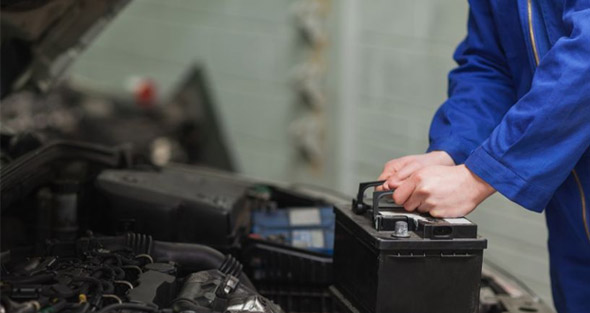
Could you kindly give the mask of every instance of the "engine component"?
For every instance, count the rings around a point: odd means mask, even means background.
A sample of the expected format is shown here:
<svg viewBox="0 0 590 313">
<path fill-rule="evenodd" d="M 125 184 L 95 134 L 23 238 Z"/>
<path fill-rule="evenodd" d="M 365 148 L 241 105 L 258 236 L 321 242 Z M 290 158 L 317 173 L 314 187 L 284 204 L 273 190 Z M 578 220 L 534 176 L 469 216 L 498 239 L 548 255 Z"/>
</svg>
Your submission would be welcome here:
<svg viewBox="0 0 590 313">
<path fill-rule="evenodd" d="M 334 262 L 334 272 L 335 284 L 330 290 L 345 312 L 369 312 L 374 313 L 397 312 L 429 313 L 433 312 L 448 313 L 478 313 L 479 290 L 481 275 L 483 250 L 487 244 L 487 240 L 477 237 L 477 226 L 466 219 L 436 219 L 429 216 L 409 213 L 398 207 L 393 207 L 380 203 L 386 198 L 391 198 L 392 191 L 374 192 L 372 206 L 365 204 L 363 199 L 365 190 L 370 187 L 379 186 L 382 182 L 361 183 L 357 198 L 353 202 L 353 207 L 335 208 L 336 224 Z"/>
<path fill-rule="evenodd" d="M 111 222 L 108 224 L 119 226 L 115 231 L 130 231 L 148 233 L 157 239 L 184 242 L 198 242 L 225 250 L 235 243 L 240 234 L 247 230 L 248 216 L 243 204 L 248 186 L 231 181 L 218 178 L 190 175 L 190 172 L 170 168 L 166 168 L 159 172 L 152 172 L 125 170 L 106 170 L 97 177 L 97 186 L 110 203 L 104 215 Z M 194 227 L 197 221 L 199 227 Z"/>
<path fill-rule="evenodd" d="M 248 279 L 241 272 L 241 265 L 231 256 L 226 257 L 216 250 L 196 244 L 180 244 L 154 241 L 147 235 L 130 234 L 116 237 L 85 237 L 72 242 L 62 241 L 49 244 L 46 248 L 47 254 L 42 256 L 31 256 L 2 253 L 2 305 L 7 312 L 30 313 L 85 312 L 96 311 L 103 313 L 115 310 L 149 312 L 232 312 L 282 313 L 281 308 L 259 295 Z M 196 268 L 200 271 L 185 275 L 186 270 Z M 179 257 L 189 251 L 189 256 Z M 173 258 L 166 260 L 167 255 Z"/>
<path fill-rule="evenodd" d="M 174 290 L 175 276 L 155 270 L 148 269 L 147 264 L 144 268 L 145 272 L 141 273 L 137 281 L 137 286 L 129 291 L 128 295 L 130 302 L 136 302 L 145 303 L 152 306 L 153 305 L 160 307 L 166 306 L 168 298 L 173 297 Z M 165 263 L 151 263 L 150 265 L 167 264 Z"/>
<path fill-rule="evenodd" d="M 0 199 L 2 203 L 1 209 L 3 213 L 10 208 L 14 208 L 13 204 L 19 200 L 27 197 L 36 189 L 48 183 L 55 178 L 57 172 L 61 169 L 65 168 L 64 163 L 65 160 L 83 160 L 93 164 L 107 167 L 118 167 L 131 164 L 131 155 L 128 147 L 123 147 L 109 148 L 98 145 L 80 142 L 72 142 L 62 141 L 49 144 L 22 156 L 0 169 Z"/>
<path fill-rule="evenodd" d="M 278 306 L 261 296 L 256 294 L 254 291 L 243 285 L 239 285 L 239 281 L 235 276 L 222 274 L 219 270 L 211 270 L 194 273 L 187 277 L 177 299 L 174 301 L 173 308 L 175 312 L 181 312 L 192 311 L 199 312 L 199 308 L 204 307 L 209 307 L 216 311 L 221 311 L 225 313 L 252 312 L 283 312 Z"/>
<path fill-rule="evenodd" d="M 75 239 L 78 231 L 78 219 L 77 215 L 78 205 L 78 195 L 77 195 L 79 188 L 78 183 L 74 181 L 61 180 L 54 183 L 54 193 L 55 209 L 53 218 L 55 226 L 54 231 L 58 239 Z"/>
</svg>

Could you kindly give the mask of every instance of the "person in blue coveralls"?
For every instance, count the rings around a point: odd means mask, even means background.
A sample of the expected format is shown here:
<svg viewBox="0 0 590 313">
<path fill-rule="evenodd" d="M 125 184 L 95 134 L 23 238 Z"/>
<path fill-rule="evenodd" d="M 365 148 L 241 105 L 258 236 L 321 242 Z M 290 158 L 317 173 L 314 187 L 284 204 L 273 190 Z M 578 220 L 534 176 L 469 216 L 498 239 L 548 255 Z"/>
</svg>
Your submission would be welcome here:
<svg viewBox="0 0 590 313">
<path fill-rule="evenodd" d="M 555 305 L 559 312 L 578 313 L 590 311 L 590 190 L 590 0 L 471 0 L 470 5 L 467 36 L 453 54 L 458 66 L 449 73 L 448 99 L 437 111 L 432 121 L 429 135 L 430 145 L 427 154 L 406 156 L 388 162 L 379 178 L 387 181 L 381 187 L 394 190 L 393 200 L 409 211 L 427 212 L 436 217 L 457 217 L 466 215 L 485 199 L 496 191 L 525 208 L 537 212 L 545 211 L 549 233 L 550 271 Z"/>
</svg>

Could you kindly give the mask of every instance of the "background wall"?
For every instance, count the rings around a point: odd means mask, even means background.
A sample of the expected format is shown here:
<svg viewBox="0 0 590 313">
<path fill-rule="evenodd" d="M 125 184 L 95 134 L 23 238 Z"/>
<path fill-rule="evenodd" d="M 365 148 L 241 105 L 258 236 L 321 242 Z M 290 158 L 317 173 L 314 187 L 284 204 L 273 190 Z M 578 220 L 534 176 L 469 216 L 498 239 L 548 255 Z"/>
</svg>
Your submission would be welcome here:
<svg viewBox="0 0 590 313">
<path fill-rule="evenodd" d="M 300 39 L 293 26 L 292 1 L 259 0 L 249 1 L 176 0 L 172 1 L 138 0 L 132 2 L 97 39 L 71 69 L 75 82 L 110 93 L 126 94 L 130 78 L 139 76 L 152 78 L 157 82 L 160 98 L 166 98 L 173 90 L 175 84 L 192 65 L 197 64 L 204 66 L 214 99 L 238 167 L 246 174 L 270 178 L 298 178 L 303 181 L 318 180 L 321 184 L 334 179 L 329 162 L 322 171 L 305 168 L 296 152 L 287 129 L 296 112 L 296 97 L 292 89 L 292 70 L 303 57 L 298 46 Z M 334 151 L 330 147 L 333 140 L 327 140 L 326 151 Z M 313 171 L 314 177 L 308 178 Z"/>
<path fill-rule="evenodd" d="M 98 38 L 72 69 L 73 80 L 110 93 L 124 93 L 130 76 L 146 76 L 155 79 L 164 98 L 185 71 L 195 61 L 205 66 L 229 142 L 241 172 L 263 178 L 312 183 L 352 194 L 357 182 L 376 178 L 387 160 L 409 154 L 420 153 L 426 149 L 428 127 L 433 113 L 446 96 L 446 74 L 454 65 L 451 56 L 455 46 L 465 35 L 467 4 L 464 0 L 378 0 L 369 1 L 347 0 L 333 1 L 327 25 L 329 38 L 328 67 L 324 88 L 327 98 L 325 118 L 324 162 L 321 167 L 309 167 L 298 155 L 288 129 L 298 110 L 291 80 L 293 68 L 303 58 L 300 39 L 294 26 L 293 7 L 297 0 L 176 0 L 172 1 L 136 0 Z M 480 226 L 481 233 L 489 239 L 487 258 L 507 268 L 550 303 L 545 223 L 542 215 L 531 213 L 496 195 L 485 202 L 471 216 Z"/>
</svg>

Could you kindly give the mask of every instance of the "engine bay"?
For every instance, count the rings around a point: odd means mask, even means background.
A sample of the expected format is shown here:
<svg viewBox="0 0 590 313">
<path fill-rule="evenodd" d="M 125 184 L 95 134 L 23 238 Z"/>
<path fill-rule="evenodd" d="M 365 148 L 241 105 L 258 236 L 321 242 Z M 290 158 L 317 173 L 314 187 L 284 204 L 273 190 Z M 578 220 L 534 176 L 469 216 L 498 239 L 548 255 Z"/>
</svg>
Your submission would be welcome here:
<svg viewBox="0 0 590 313">
<path fill-rule="evenodd" d="M 90 312 L 347 312 L 336 304 L 329 290 L 334 283 L 333 252 L 334 229 L 332 207 L 345 208 L 350 202 L 346 196 L 320 189 L 263 182 L 229 173 L 202 167 L 183 165 L 156 167 L 135 157 L 130 149 L 123 147 L 110 148 L 86 143 L 56 142 L 31 151 L 2 166 L 1 190 L 2 194 L 2 311 L 23 313 Z M 503 270 L 485 263 L 479 294 L 479 312 L 550 312 L 541 301 Z"/>
<path fill-rule="evenodd" d="M 261 295 L 243 271 L 243 265 L 235 256 L 243 258 L 242 251 L 248 251 L 250 260 L 254 260 L 252 249 L 244 249 L 249 229 L 249 213 L 254 207 L 265 210 L 285 201 L 295 205 L 308 205 L 315 201 L 298 195 L 286 193 L 273 187 L 263 188 L 258 184 L 222 176 L 213 171 L 197 174 L 194 168 L 158 168 L 146 163 L 136 162 L 127 148 L 109 148 L 83 143 L 58 142 L 32 152 L 2 167 L 2 310 L 8 312 L 110 312 L 116 310 L 150 312 L 283 312 L 279 306 Z"/>
</svg>

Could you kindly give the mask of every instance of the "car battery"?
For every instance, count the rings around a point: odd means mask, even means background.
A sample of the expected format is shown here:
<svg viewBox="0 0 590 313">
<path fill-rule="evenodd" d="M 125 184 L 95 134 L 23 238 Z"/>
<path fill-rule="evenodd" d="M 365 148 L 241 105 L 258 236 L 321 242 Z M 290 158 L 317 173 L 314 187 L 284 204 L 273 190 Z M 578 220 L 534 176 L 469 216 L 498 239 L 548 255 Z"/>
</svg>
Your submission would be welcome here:
<svg viewBox="0 0 590 313">
<path fill-rule="evenodd" d="M 477 235 L 477 225 L 464 218 L 437 219 L 425 214 L 409 213 L 391 201 L 393 191 L 374 191 L 371 205 L 363 202 L 366 189 L 382 185 L 382 182 L 360 183 L 357 198 L 353 200 L 352 207 L 335 208 L 336 219 L 334 257 L 334 284 L 331 288 L 332 294 L 343 312 L 394 313 L 476 313 L 478 309 L 483 250 L 487 247 L 487 241 Z"/>
<path fill-rule="evenodd" d="M 326 254 L 332 255 L 333 251 L 334 231 L 335 219 L 332 206 L 327 207 L 302 207 L 280 208 L 271 211 L 267 210 L 252 211 L 252 232 L 251 236 L 258 236 L 262 239 L 273 242 L 293 247 Z"/>
</svg>

